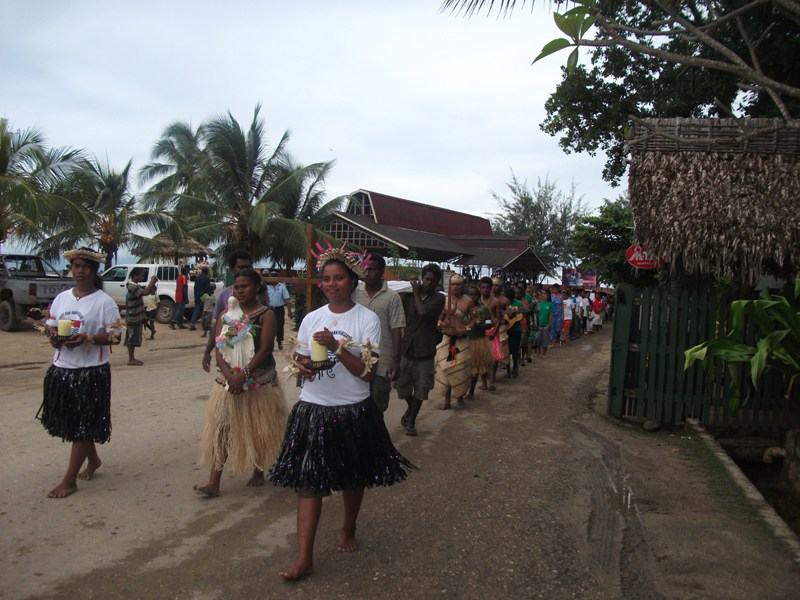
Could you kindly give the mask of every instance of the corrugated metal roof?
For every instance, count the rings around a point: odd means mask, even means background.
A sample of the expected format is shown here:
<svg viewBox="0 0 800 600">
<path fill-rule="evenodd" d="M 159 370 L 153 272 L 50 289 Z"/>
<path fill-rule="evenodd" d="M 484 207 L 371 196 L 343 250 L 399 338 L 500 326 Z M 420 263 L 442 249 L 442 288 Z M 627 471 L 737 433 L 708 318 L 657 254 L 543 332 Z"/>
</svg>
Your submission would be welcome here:
<svg viewBox="0 0 800 600">
<path fill-rule="evenodd" d="M 437 234 L 450 237 L 457 235 L 492 235 L 491 225 L 488 219 L 439 207 L 399 198 L 367 190 L 360 189 L 350 195 L 354 195 L 360 192 L 366 194 L 370 199 L 376 222 L 382 225 L 397 227 L 410 230 Z"/>
<path fill-rule="evenodd" d="M 372 219 L 366 216 L 340 213 L 336 213 L 336 217 L 370 233 L 374 236 L 382 239 L 401 248 L 413 248 L 420 260 L 446 261 L 468 252 L 467 248 L 441 235 L 375 223 Z M 380 252 L 386 249 L 376 249 Z"/>
</svg>

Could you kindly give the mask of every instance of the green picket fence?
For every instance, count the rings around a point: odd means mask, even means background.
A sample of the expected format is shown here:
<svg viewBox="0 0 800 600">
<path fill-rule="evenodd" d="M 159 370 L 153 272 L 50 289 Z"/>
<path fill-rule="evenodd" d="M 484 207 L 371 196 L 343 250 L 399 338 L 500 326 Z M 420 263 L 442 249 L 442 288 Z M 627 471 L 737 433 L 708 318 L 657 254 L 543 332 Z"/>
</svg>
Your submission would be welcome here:
<svg viewBox="0 0 800 600">
<path fill-rule="evenodd" d="M 718 296 L 712 283 L 700 282 L 679 290 L 664 286 L 641 289 L 626 287 L 619 288 L 616 299 L 609 390 L 608 414 L 618 417 L 638 417 L 666 424 L 682 423 L 688 418 L 696 418 L 714 430 L 731 429 L 756 433 L 769 433 L 785 430 L 790 421 L 783 397 L 783 381 L 779 374 L 765 374 L 759 389 L 746 404 L 732 411 L 727 397 L 728 371 L 720 364 L 713 375 L 706 374 L 698 363 L 684 372 L 684 350 L 730 330 L 730 298 Z M 748 329 L 745 340 L 751 342 L 754 334 Z M 746 384 L 743 372 L 741 384 Z"/>
</svg>

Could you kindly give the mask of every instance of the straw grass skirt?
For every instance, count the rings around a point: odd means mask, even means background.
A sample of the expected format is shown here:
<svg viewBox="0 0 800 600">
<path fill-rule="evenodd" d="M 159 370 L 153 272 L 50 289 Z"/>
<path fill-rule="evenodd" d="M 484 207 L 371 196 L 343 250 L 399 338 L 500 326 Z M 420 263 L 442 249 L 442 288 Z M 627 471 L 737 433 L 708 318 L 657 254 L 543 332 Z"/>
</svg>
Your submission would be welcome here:
<svg viewBox="0 0 800 600">
<path fill-rule="evenodd" d="M 495 361 L 492 351 L 489 339 L 484 336 L 469 339 L 470 346 L 471 372 L 471 376 L 482 375 L 488 373 L 489 368 Z"/>
<path fill-rule="evenodd" d="M 212 387 L 208 404 L 208 416 L 201 443 L 201 461 L 217 471 L 227 466 L 235 474 L 248 473 L 255 469 L 264 471 L 270 467 L 280 450 L 288 414 L 284 394 L 274 370 L 265 375 L 252 374 L 254 379 L 262 383 L 260 389 L 249 389 L 237 395 L 231 394 L 224 386 L 225 380 L 218 378 Z"/>
</svg>

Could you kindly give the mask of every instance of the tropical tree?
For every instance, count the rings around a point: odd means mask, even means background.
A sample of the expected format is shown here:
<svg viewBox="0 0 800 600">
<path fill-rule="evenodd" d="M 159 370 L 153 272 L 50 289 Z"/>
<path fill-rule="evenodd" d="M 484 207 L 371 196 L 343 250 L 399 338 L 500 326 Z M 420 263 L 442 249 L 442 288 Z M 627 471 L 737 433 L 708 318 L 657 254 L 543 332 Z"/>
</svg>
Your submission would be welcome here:
<svg viewBox="0 0 800 600">
<path fill-rule="evenodd" d="M 142 167 L 138 173 L 141 184 L 153 183 L 143 199 L 153 202 L 163 202 L 165 198 L 177 194 L 197 195 L 197 190 L 200 186 L 198 177 L 203 162 L 202 131 L 199 126 L 195 131 L 189 123 L 175 121 L 166 127 L 152 149 L 151 162 Z"/>
<path fill-rule="evenodd" d="M 615 201 L 605 199 L 597 214 L 587 216 L 576 225 L 572 239 L 574 250 L 580 261 L 579 266 L 582 270 L 595 270 L 602 281 L 613 285 L 626 284 L 646 286 L 655 282 L 656 278 L 653 270 L 636 269 L 629 264 L 625 258 L 627 249 L 633 242 L 633 220 L 629 201 L 626 195 L 620 195 Z"/>
<path fill-rule="evenodd" d="M 167 128 L 153 150 L 153 162 L 139 171 L 143 182 L 155 181 L 145 195 L 148 208 L 174 209 L 175 218 L 169 231 L 177 240 L 186 234 L 208 245 L 217 244 L 224 255 L 238 248 L 246 249 L 257 258 L 269 258 L 287 265 L 304 256 L 306 246 L 305 223 L 322 224 L 329 215 L 340 207 L 342 198 L 325 201 L 324 179 L 334 163 L 316 163 L 305 166 L 297 164 L 286 151 L 290 133 L 286 131 L 273 149 L 269 149 L 258 104 L 249 127 L 243 128 L 231 113 L 207 119 L 194 132 L 188 124 L 174 123 Z"/>
<path fill-rule="evenodd" d="M 493 197 L 501 209 L 500 214 L 491 218 L 493 231 L 504 235 L 515 236 L 529 236 L 534 249 L 543 262 L 550 267 L 574 265 L 576 260 L 575 250 L 572 243 L 572 236 L 576 226 L 587 214 L 582 202 L 582 197 L 577 197 L 575 185 L 571 185 L 569 192 L 565 193 L 557 187 L 557 182 L 538 178 L 535 188 L 529 188 L 527 181 L 520 181 L 512 171 L 512 179 L 507 185 L 511 195 L 510 200 L 492 192 Z"/>
<path fill-rule="evenodd" d="M 561 83 L 546 104 L 547 116 L 541 128 L 551 135 L 561 135 L 559 143 L 566 152 L 604 150 L 608 157 L 603 175 L 609 182 L 617 183 L 625 171 L 624 148 L 627 123 L 649 117 L 777 117 L 776 127 L 799 127 L 795 118 L 800 112 L 800 69 L 796 68 L 796 57 L 800 51 L 800 4 L 792 0 L 699 0 L 685 3 L 651 0 L 624 3 L 595 0 L 579 0 L 559 4 L 553 18 L 563 36 L 546 44 L 534 62 L 561 50 L 571 49 Z M 444 0 L 443 8 L 472 13 L 497 6 L 505 14 L 525 0 Z M 578 65 L 578 48 L 589 48 L 592 66 Z M 753 134 L 742 131 L 741 140 Z"/>
<path fill-rule="evenodd" d="M 164 210 L 144 211 L 139 207 L 136 196 L 131 193 L 131 161 L 120 171 L 113 170 L 109 165 L 95 158 L 85 162 L 83 168 L 73 172 L 56 187 L 56 194 L 70 199 L 80 210 L 64 211 L 53 219 L 47 236 L 39 242 L 36 250 L 46 258 L 56 258 L 64 247 L 87 245 L 100 248 L 101 252 L 106 255 L 106 267 L 111 266 L 122 246 L 140 243 L 147 238 L 140 232 L 148 230 L 165 230 L 172 222 L 172 216 Z"/>
<path fill-rule="evenodd" d="M 12 130 L 8 120 L 0 117 L 0 245 L 11 237 L 25 244 L 43 238 L 44 230 L 56 214 L 67 212 L 76 212 L 80 210 L 66 198 L 54 193 L 55 188 L 69 174 L 84 164 L 83 151 L 64 148 L 47 148 L 44 136 L 38 129 Z"/>
<path fill-rule="evenodd" d="M 331 219 L 334 213 L 340 210 L 348 196 L 340 196 L 330 200 L 326 198 L 325 178 L 333 167 L 334 161 L 322 162 L 304 166 L 296 162 L 289 154 L 285 154 L 283 163 L 276 167 L 276 180 L 273 186 L 273 201 L 277 206 L 276 219 L 291 221 L 313 225 L 319 230 Z M 269 256 L 275 263 L 282 264 L 289 268 L 299 258 L 305 255 L 306 240 L 304 236 L 294 235 L 288 238 L 277 235 L 270 235 L 268 240 Z M 328 237 L 318 230 L 318 239 Z M 292 227 L 289 231 L 297 231 Z"/>
</svg>

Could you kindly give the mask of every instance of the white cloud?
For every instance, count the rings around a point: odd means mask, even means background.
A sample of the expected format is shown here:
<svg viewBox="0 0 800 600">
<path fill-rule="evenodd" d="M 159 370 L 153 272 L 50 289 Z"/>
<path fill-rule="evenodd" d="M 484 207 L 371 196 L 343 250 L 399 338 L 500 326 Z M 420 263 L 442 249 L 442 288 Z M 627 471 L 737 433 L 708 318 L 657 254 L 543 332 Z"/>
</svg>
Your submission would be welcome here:
<svg viewBox="0 0 800 600">
<path fill-rule="evenodd" d="M 545 100 L 560 79 L 559 66 L 567 58 L 556 55 L 531 67 L 531 60 L 548 40 L 557 35 L 547 6 L 518 11 L 509 19 L 481 16 L 468 19 L 438 12 L 439 0 L 405 0 L 401 2 L 307 0 L 301 3 L 246 0 L 118 3 L 89 0 L 70 2 L 31 0 L 4 7 L 6 27 L 0 41 L 0 54 L 14 57 L 0 66 L 4 91 L 0 113 L 18 127 L 41 126 L 52 145 L 82 147 L 120 168 L 133 157 L 135 170 L 149 159 L 150 149 L 162 130 L 173 120 L 191 121 L 195 126 L 208 117 L 230 111 L 241 123 L 249 123 L 256 103 L 261 102 L 269 140 L 275 143 L 286 128 L 293 131 L 289 149 L 303 163 L 337 159 L 328 183 L 330 197 L 363 188 L 474 213 L 495 210 L 489 191 L 503 193 L 511 171 L 532 183 L 548 175 L 566 189 L 572 179 L 591 206 L 618 193 L 601 180 L 602 159 L 563 154 L 556 141 L 539 130 Z"/>
</svg>

